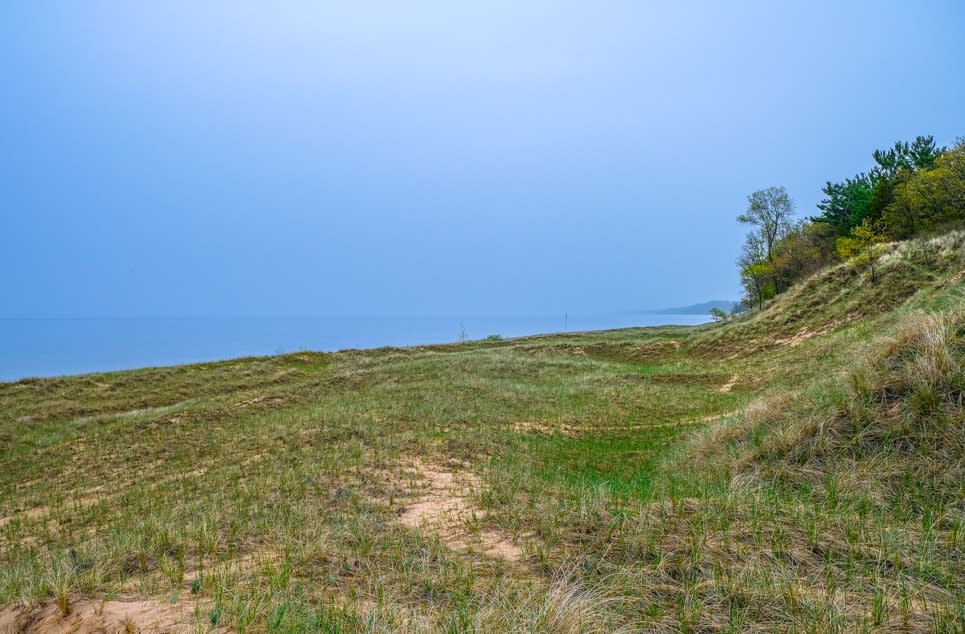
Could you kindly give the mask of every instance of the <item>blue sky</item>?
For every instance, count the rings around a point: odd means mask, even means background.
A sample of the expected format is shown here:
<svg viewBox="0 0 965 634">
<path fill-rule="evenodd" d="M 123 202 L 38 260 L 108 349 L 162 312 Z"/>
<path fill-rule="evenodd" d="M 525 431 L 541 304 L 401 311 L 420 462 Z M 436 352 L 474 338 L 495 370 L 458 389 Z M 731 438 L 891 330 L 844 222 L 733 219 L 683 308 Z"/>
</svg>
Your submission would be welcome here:
<svg viewBox="0 0 965 634">
<path fill-rule="evenodd" d="M 0 9 L 0 194 L 0 262 L 5 272 L 0 317 L 368 314 L 522 314 L 630 310 L 740 296 L 735 264 L 745 228 L 735 222 L 751 190 L 786 185 L 801 215 L 812 215 L 823 184 L 869 168 L 873 149 L 926 133 L 946 145 L 965 133 L 965 5 L 956 1 L 909 3 L 867 2 L 524 2 L 42 2 L 3 3 Z"/>
</svg>

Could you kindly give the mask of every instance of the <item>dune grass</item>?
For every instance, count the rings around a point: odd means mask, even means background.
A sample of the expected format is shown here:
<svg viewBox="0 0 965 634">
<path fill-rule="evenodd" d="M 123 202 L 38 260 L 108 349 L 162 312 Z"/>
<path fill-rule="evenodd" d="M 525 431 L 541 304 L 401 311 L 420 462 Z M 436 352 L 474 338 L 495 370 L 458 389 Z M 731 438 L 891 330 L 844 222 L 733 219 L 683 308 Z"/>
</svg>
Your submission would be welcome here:
<svg viewBox="0 0 965 634">
<path fill-rule="evenodd" d="M 806 281 L 758 312 L 721 324 L 581 333 L 398 349 L 311 353 L 0 384 L 0 606 L 9 606 L 8 622 L 26 628 L 42 605 L 64 614 L 85 601 L 146 600 L 180 609 L 181 631 L 693 631 L 955 631 L 965 620 L 965 546 L 963 393 L 962 236 L 955 234 L 933 249 L 890 244 L 874 286 L 861 265 L 843 264 Z M 428 501 L 442 509 L 418 522 L 399 521 Z"/>
</svg>

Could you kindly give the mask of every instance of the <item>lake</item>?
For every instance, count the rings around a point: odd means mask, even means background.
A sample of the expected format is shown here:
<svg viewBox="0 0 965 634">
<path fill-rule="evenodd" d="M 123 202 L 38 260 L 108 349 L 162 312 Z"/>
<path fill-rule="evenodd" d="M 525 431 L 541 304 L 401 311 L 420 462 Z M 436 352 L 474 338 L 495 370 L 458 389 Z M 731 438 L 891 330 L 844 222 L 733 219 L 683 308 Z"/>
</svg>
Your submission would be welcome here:
<svg viewBox="0 0 965 634">
<path fill-rule="evenodd" d="M 584 314 L 570 313 L 564 324 L 564 315 L 446 317 L 378 317 L 374 316 L 274 317 L 215 317 L 96 319 L 0 319 L 0 381 L 12 381 L 27 377 L 43 377 L 200 362 L 256 355 L 268 355 L 301 350 L 336 351 L 341 349 L 445 343 L 496 335 L 506 338 L 551 333 L 673 324 L 694 325 L 708 321 L 709 316 L 628 313 Z"/>
</svg>

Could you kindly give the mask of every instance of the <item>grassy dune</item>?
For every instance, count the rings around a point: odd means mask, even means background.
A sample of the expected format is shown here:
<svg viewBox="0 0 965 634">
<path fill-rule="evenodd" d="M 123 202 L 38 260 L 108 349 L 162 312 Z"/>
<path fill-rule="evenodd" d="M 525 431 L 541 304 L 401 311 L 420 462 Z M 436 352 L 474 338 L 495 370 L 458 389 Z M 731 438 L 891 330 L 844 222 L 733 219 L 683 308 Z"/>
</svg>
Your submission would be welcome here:
<svg viewBox="0 0 965 634">
<path fill-rule="evenodd" d="M 0 630 L 105 631 L 788 631 L 961 631 L 965 617 L 965 315 L 962 311 L 965 235 L 957 234 L 886 247 L 875 286 L 863 264 L 846 263 L 817 275 L 756 312 L 724 324 L 620 330 L 397 349 L 311 353 L 0 384 L 0 607 Z"/>
</svg>

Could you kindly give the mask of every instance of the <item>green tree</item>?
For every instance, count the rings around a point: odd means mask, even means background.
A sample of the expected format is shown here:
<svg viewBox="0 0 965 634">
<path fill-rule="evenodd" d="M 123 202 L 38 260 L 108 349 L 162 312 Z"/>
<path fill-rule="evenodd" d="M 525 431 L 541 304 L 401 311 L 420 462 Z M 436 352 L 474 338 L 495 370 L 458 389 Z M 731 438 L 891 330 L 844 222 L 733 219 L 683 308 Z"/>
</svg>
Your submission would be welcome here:
<svg viewBox="0 0 965 634">
<path fill-rule="evenodd" d="M 894 182 L 892 179 L 883 177 L 878 179 L 872 191 L 871 199 L 869 205 L 868 217 L 873 220 L 877 220 L 883 217 L 886 209 L 891 203 L 894 197 Z"/>
<path fill-rule="evenodd" d="M 913 172 L 901 172 L 893 188 L 891 199 L 882 216 L 883 222 L 890 235 L 896 238 L 906 238 L 937 225 L 965 218 L 965 146 L 960 142 L 956 147 L 946 151 L 932 163 L 932 167 L 919 169 Z"/>
<path fill-rule="evenodd" d="M 912 172 L 933 167 L 936 161 L 947 148 L 936 146 L 933 136 L 919 136 L 912 142 L 896 142 L 893 147 L 887 150 L 877 150 L 872 153 L 877 166 L 873 171 L 873 177 L 883 177 L 893 179 L 903 170 Z"/>
<path fill-rule="evenodd" d="M 957 141 L 956 146 L 946 152 L 936 162 L 936 170 L 942 170 L 939 180 L 939 187 L 941 194 L 944 198 L 949 209 L 960 218 L 965 218 L 965 136 Z"/>
<path fill-rule="evenodd" d="M 847 235 L 853 227 L 862 222 L 869 214 L 875 183 L 868 174 L 861 173 L 840 183 L 828 182 L 822 190 L 826 197 L 817 206 L 823 213 L 819 216 L 810 218 L 813 222 L 826 223 L 832 227 L 836 235 Z"/>
<path fill-rule="evenodd" d="M 909 180 L 918 171 L 932 169 L 946 148 L 936 146 L 933 136 L 919 136 L 912 142 L 896 142 L 893 147 L 886 150 L 877 150 L 872 153 L 876 164 L 870 175 L 873 186 L 867 217 L 874 221 L 887 216 L 888 208 L 894 204 L 898 187 Z M 915 232 L 914 217 L 906 217 L 900 229 L 896 224 L 893 218 L 887 222 L 896 237 L 907 237 Z"/>
<path fill-rule="evenodd" d="M 736 219 L 740 222 L 755 226 L 763 242 L 766 258 L 770 263 L 775 257 L 774 247 L 778 240 L 786 235 L 792 228 L 792 218 L 794 206 L 784 187 L 770 187 L 763 190 L 757 190 L 748 196 L 748 209 Z"/>
<path fill-rule="evenodd" d="M 761 309 L 765 300 L 770 299 L 776 295 L 771 278 L 771 265 L 765 261 L 760 261 L 744 267 L 741 271 L 741 279 L 746 291 L 745 304 L 749 306 L 757 305 Z"/>
<path fill-rule="evenodd" d="M 872 284 L 876 282 L 876 256 L 873 247 L 884 240 L 884 236 L 880 231 L 875 223 L 865 220 L 862 224 L 854 228 L 852 235 L 839 238 L 836 245 L 843 259 L 847 259 L 856 256 L 869 260 Z"/>
<path fill-rule="evenodd" d="M 758 232 L 749 232 L 746 237 L 742 253 L 738 261 L 742 285 L 745 290 L 745 297 L 743 303 L 749 308 L 757 305 L 759 309 L 765 300 L 769 299 L 775 295 L 774 285 L 772 279 L 772 266 L 766 258 L 766 247 L 763 239 Z"/>
</svg>

